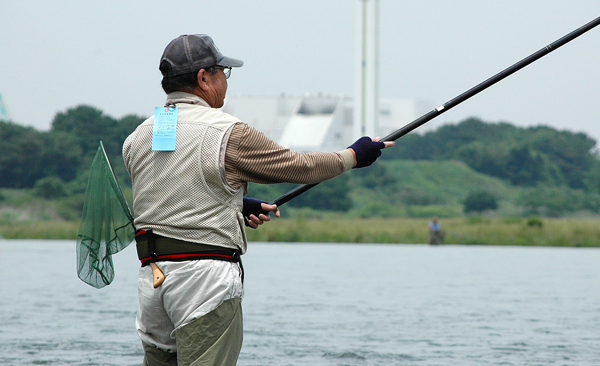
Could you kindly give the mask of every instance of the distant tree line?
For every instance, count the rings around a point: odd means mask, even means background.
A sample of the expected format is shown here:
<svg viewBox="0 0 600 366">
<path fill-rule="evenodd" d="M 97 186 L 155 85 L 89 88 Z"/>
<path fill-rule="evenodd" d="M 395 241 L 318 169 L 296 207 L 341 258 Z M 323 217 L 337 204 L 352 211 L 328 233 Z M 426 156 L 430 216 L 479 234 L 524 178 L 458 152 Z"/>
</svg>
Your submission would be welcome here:
<svg viewBox="0 0 600 366">
<path fill-rule="evenodd" d="M 106 151 L 111 158 L 120 180 L 128 180 L 121 158 L 121 147 L 125 139 L 145 118 L 129 115 L 117 120 L 90 106 L 82 105 L 57 114 L 54 118 L 49 131 L 41 131 L 9 122 L 0 122 L 0 187 L 9 188 L 32 188 L 41 179 L 50 177 L 65 182 L 72 182 L 82 175 L 81 181 L 86 181 L 89 168 L 99 145 L 99 140 L 103 141 Z"/>
<path fill-rule="evenodd" d="M 477 172 L 499 178 L 513 186 L 524 187 L 514 203 L 529 213 L 555 216 L 579 210 L 600 212 L 600 162 L 595 149 L 596 141 L 585 134 L 560 131 L 544 126 L 522 128 L 506 123 L 488 123 L 472 118 L 453 125 L 446 125 L 425 134 L 411 133 L 398 140 L 395 147 L 384 151 L 382 158 L 390 162 L 397 160 L 461 161 Z M 90 165 L 102 139 L 120 183 L 124 186 L 131 185 L 122 160 L 121 150 L 124 140 L 146 117 L 131 115 L 116 119 L 91 106 L 81 105 L 56 114 L 48 131 L 42 131 L 8 122 L 0 122 L 0 188 L 33 188 L 36 195 L 47 198 L 72 197 L 74 207 L 80 207 Z M 385 162 L 377 163 L 367 169 L 354 170 L 350 173 L 322 183 L 317 187 L 289 202 L 290 207 L 309 207 L 314 209 L 346 212 L 352 209 L 351 192 L 376 192 L 378 197 L 385 197 L 385 202 L 369 202 L 365 210 L 369 215 L 392 216 L 397 213 L 389 206 L 418 207 L 439 207 L 447 203 L 448 198 L 435 192 L 402 186 L 386 168 Z M 497 209 L 495 192 L 483 190 L 472 193 L 462 201 L 465 212 L 478 212 Z M 255 198 L 274 199 L 296 185 L 282 184 L 273 186 L 252 185 L 250 193 Z"/>
<path fill-rule="evenodd" d="M 455 125 L 445 125 L 434 131 L 423 134 L 411 133 L 398 140 L 395 148 L 385 151 L 383 159 L 435 160 L 439 161 L 456 160 L 463 162 L 476 171 L 509 181 L 512 185 L 532 187 L 543 185 L 548 186 L 567 186 L 574 189 L 582 189 L 600 193 L 600 166 L 595 149 L 596 141 L 585 134 L 557 130 L 544 126 L 522 128 L 506 123 L 486 123 L 478 119 L 472 118 Z"/>
</svg>

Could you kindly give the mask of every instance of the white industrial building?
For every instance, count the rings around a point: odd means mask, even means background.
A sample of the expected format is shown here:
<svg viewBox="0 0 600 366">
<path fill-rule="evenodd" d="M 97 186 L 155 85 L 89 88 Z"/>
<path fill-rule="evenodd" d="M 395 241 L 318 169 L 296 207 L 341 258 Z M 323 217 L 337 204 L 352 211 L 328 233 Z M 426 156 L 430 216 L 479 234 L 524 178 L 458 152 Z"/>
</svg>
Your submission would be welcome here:
<svg viewBox="0 0 600 366">
<path fill-rule="evenodd" d="M 270 138 L 282 145 L 298 151 L 336 151 L 347 147 L 360 136 L 354 136 L 357 130 L 354 119 L 353 98 L 341 95 L 311 95 L 295 96 L 282 94 L 278 96 L 228 96 L 225 101 L 224 111 L 237 117 L 266 134 Z M 401 99 L 381 98 L 379 102 L 379 115 L 375 129 L 375 135 L 383 137 L 400 128 L 433 109 L 431 103 L 410 99 Z"/>
<path fill-rule="evenodd" d="M 355 88 L 353 97 L 341 95 L 306 94 L 302 96 L 282 94 L 278 96 L 249 96 L 229 95 L 225 100 L 224 111 L 237 117 L 261 131 L 279 144 L 298 151 L 337 151 L 345 148 L 363 135 L 384 137 L 429 112 L 435 107 L 431 103 L 413 99 L 381 98 L 379 92 L 379 0 L 361 0 L 355 3 L 357 7 Z"/>
</svg>

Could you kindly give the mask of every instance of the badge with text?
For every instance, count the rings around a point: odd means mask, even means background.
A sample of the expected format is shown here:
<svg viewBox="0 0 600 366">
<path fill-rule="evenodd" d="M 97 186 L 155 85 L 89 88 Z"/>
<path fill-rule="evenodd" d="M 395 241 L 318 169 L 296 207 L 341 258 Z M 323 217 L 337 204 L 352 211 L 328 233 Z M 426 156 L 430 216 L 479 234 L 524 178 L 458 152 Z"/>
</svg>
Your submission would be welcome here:
<svg viewBox="0 0 600 366">
<path fill-rule="evenodd" d="M 174 151 L 176 146 L 176 135 L 177 127 L 178 107 L 155 107 L 152 147 L 152 150 L 159 151 Z"/>
</svg>

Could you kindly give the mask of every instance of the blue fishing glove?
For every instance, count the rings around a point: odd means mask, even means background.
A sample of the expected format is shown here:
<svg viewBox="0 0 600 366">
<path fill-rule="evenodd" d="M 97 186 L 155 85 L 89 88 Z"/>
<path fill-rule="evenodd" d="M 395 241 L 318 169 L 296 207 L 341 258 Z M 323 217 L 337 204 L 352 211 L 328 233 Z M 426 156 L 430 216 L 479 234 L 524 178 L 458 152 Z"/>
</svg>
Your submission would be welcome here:
<svg viewBox="0 0 600 366">
<path fill-rule="evenodd" d="M 370 137 L 364 136 L 359 139 L 347 148 L 353 149 L 356 155 L 357 165 L 353 168 L 360 168 L 364 167 L 369 166 L 376 161 L 378 157 L 382 155 L 381 149 L 385 148 L 385 144 L 381 141 L 377 142 L 372 141 Z"/>
<path fill-rule="evenodd" d="M 267 214 L 269 213 L 263 210 L 261 204 L 264 203 L 268 203 L 268 202 L 252 198 L 248 198 L 244 197 L 243 200 L 243 206 L 242 213 L 244 217 L 245 226 L 253 228 L 249 224 L 248 219 L 249 221 L 249 216 L 253 214 L 258 217 L 261 213 L 269 215 Z"/>
</svg>

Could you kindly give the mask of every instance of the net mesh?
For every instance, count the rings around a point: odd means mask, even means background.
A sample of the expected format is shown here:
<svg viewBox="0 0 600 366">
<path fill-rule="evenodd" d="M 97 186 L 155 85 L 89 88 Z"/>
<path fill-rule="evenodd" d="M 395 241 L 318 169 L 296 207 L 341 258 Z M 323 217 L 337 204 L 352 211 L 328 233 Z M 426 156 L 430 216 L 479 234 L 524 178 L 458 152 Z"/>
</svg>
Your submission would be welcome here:
<svg viewBox="0 0 600 366">
<path fill-rule="evenodd" d="M 93 287 L 100 288 L 110 284 L 114 278 L 114 268 L 111 256 L 125 248 L 132 242 L 135 232 L 133 225 L 133 216 L 115 177 L 101 141 L 100 145 L 92 163 L 76 245 L 77 253 L 77 272 L 80 279 Z"/>
</svg>

